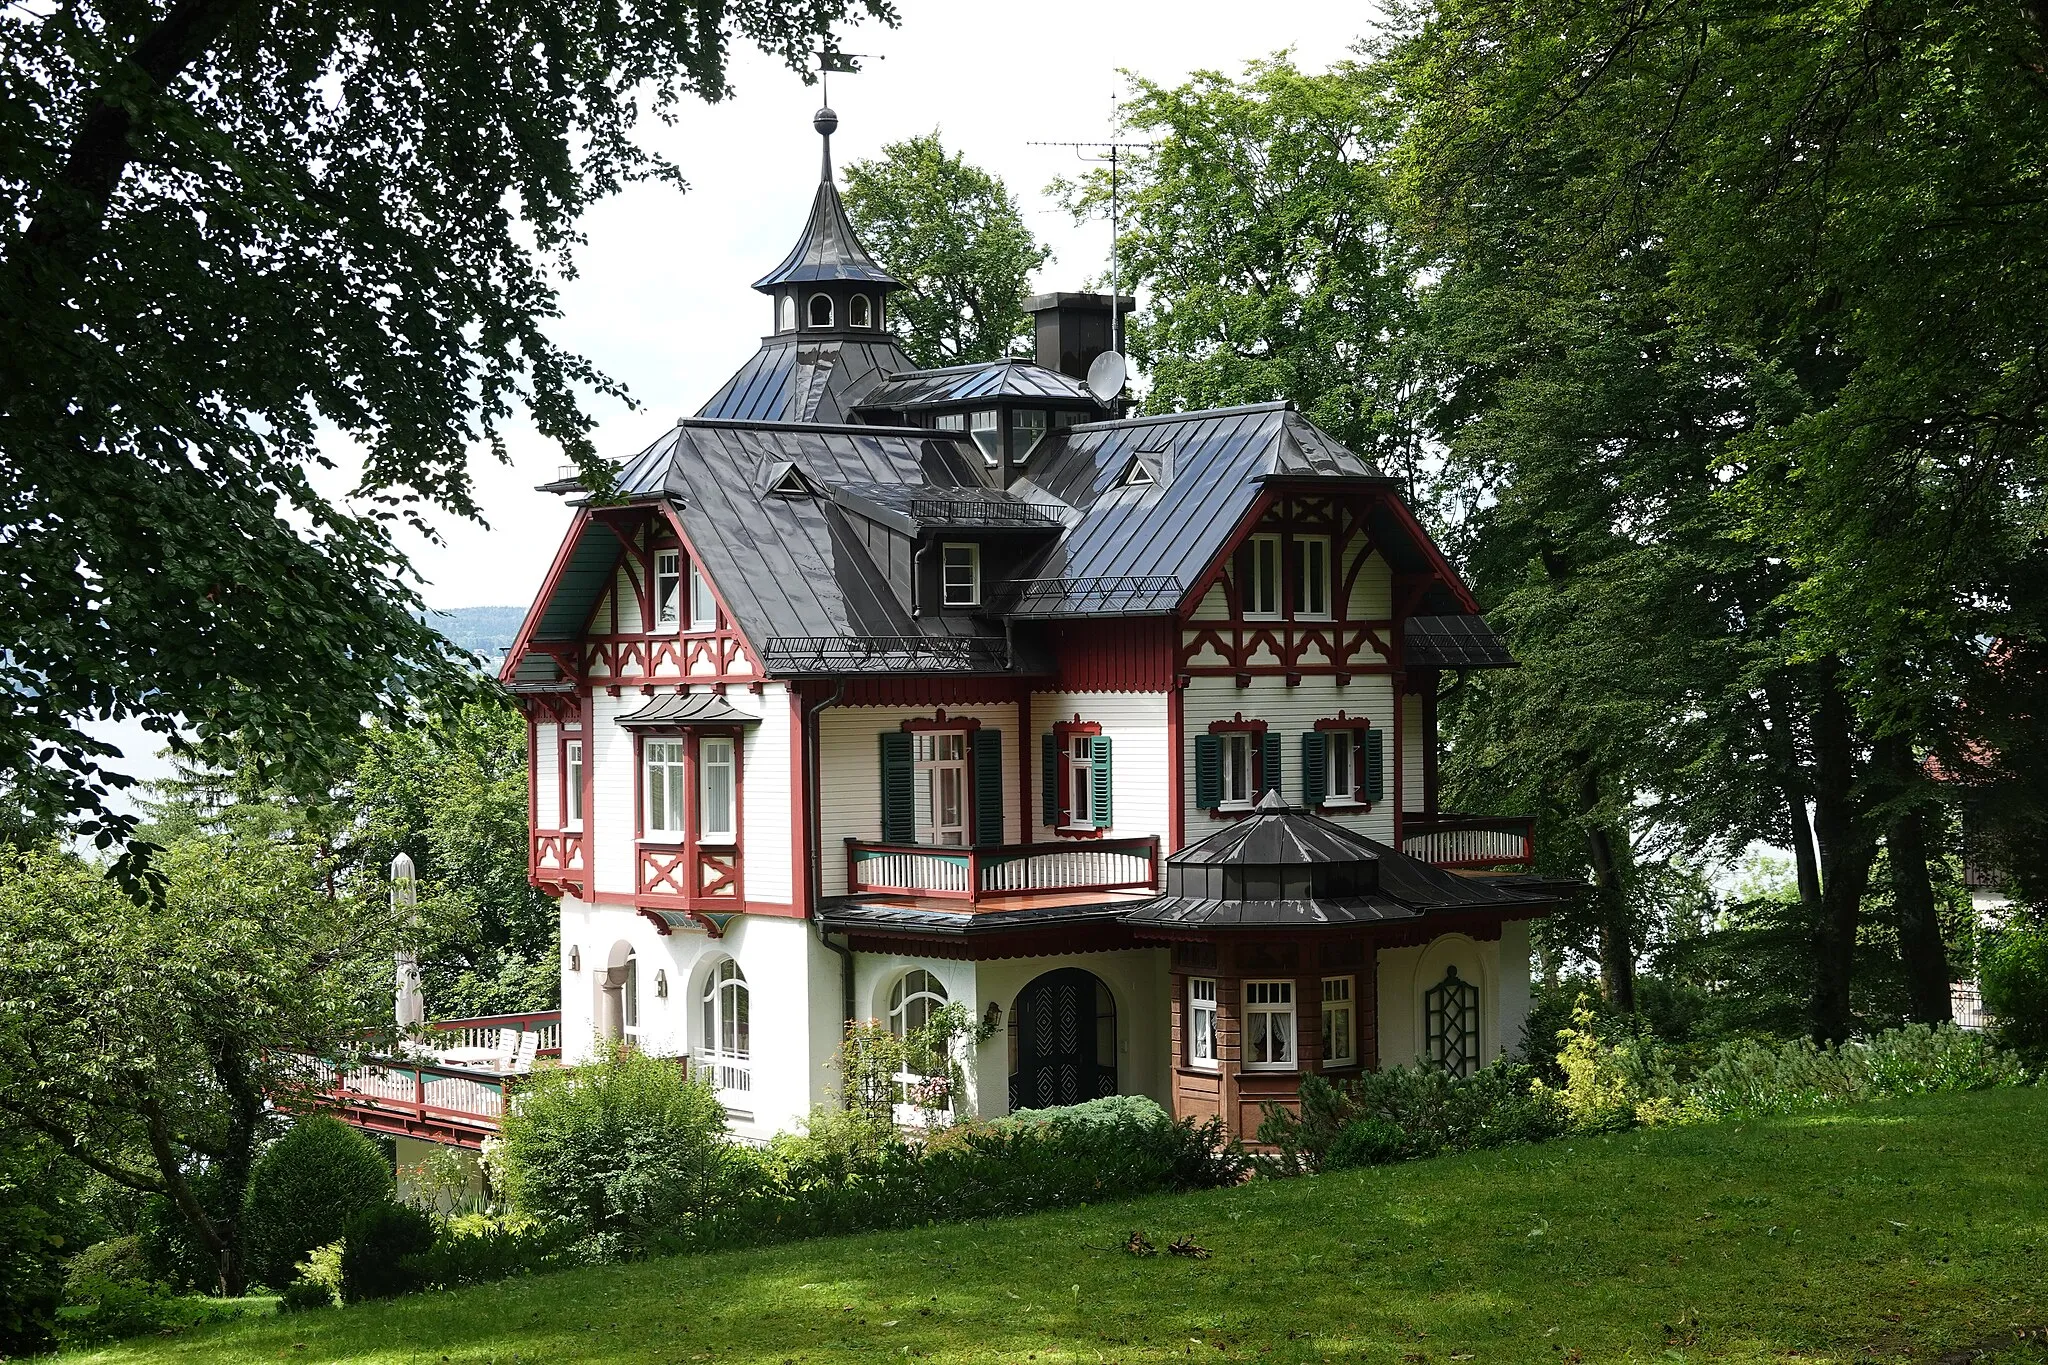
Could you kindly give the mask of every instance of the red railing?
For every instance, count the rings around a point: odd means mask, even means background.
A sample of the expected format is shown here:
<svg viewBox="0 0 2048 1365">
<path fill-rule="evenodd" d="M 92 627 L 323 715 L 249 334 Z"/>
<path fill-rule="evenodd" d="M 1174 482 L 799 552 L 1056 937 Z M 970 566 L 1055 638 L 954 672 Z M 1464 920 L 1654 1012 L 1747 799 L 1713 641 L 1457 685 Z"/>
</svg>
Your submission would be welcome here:
<svg viewBox="0 0 2048 1365">
<path fill-rule="evenodd" d="M 978 902 L 987 898 L 1039 893 L 1157 888 L 1159 866 L 1159 838 L 1146 837 L 994 846 L 985 848 L 897 844 L 846 839 L 849 894 L 890 893 Z"/>
<path fill-rule="evenodd" d="M 521 1034 L 532 1032 L 539 1033 L 537 1056 L 559 1057 L 561 1050 L 561 1018 L 559 1010 L 428 1021 L 425 1027 L 436 1033 L 456 1035 L 460 1039 L 450 1046 L 491 1047 L 498 1045 L 500 1032 L 508 1029 Z"/>
<path fill-rule="evenodd" d="M 508 1098 L 521 1077 L 401 1059 L 367 1058 L 353 1065 L 303 1057 L 299 1099 L 329 1111 L 348 1124 L 370 1131 L 474 1148 L 498 1131 Z"/>
<path fill-rule="evenodd" d="M 1492 817 L 1445 813 L 1428 814 L 1408 813 L 1402 816 L 1401 852 L 1446 869 L 1533 865 L 1533 817 Z"/>
</svg>

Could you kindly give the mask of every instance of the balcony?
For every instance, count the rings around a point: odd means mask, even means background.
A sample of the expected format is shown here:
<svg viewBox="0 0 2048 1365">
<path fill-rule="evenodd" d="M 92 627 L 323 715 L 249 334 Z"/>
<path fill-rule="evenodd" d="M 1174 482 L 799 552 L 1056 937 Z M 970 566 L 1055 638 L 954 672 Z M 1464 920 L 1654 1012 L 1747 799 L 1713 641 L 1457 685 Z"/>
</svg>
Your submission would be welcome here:
<svg viewBox="0 0 2048 1365">
<path fill-rule="evenodd" d="M 1154 837 L 975 847 L 909 845 L 847 839 L 848 894 L 893 894 L 960 901 L 972 905 L 991 900 L 1042 894 L 1154 889 L 1158 886 L 1159 840 Z"/>
<path fill-rule="evenodd" d="M 1456 870 L 1507 867 L 1532 868 L 1534 816 L 1493 817 L 1451 813 L 1405 813 L 1402 818 L 1401 851 L 1440 868 Z"/>
<path fill-rule="evenodd" d="M 561 1056 L 560 1011 L 430 1021 L 426 1026 L 431 1039 L 402 1041 L 391 1051 L 402 1055 L 360 1057 L 352 1061 L 300 1056 L 295 1070 L 295 1098 L 365 1130 L 472 1148 L 497 1133 L 507 1100 L 538 1059 Z"/>
</svg>

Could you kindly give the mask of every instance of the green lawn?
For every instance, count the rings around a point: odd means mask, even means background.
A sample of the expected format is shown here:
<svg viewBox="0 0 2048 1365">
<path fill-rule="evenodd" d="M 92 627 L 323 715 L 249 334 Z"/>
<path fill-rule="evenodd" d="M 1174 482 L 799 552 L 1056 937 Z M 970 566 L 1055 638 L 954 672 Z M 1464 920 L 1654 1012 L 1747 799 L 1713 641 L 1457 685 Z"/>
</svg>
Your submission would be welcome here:
<svg viewBox="0 0 2048 1365">
<path fill-rule="evenodd" d="M 277 1318 L 80 1357 L 101 1360 L 834 1362 L 909 1356 L 947 1361 L 1358 1360 L 1394 1362 L 1678 1360 L 1916 1361 L 2048 1361 L 2037 1331 L 2048 1324 L 2048 1089 L 1915 1099 L 1801 1119 L 1630 1133 L 984 1224 L 865 1236 L 563 1274 L 362 1308 Z M 1163 1253 L 1141 1260 L 1121 1249 L 1132 1229 L 1143 1229 Z M 1163 1254 L 1183 1233 L 1213 1252 L 1205 1261 Z"/>
</svg>

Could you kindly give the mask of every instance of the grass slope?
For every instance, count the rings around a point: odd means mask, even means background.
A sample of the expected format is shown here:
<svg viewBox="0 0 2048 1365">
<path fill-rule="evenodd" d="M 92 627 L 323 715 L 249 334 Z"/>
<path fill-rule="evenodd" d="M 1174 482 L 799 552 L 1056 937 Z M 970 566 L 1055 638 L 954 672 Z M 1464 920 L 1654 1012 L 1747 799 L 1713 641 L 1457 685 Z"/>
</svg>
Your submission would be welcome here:
<svg viewBox="0 0 2048 1365">
<path fill-rule="evenodd" d="M 2048 1361 L 2048 1348 L 2014 1334 L 2048 1324 L 2048 1089 L 1922 1098 L 1801 1119 L 1629 1133 L 983 1224 L 828 1240 L 568 1273 L 348 1310 L 274 1319 L 102 1352 L 95 1360 L 608 1361 L 828 1362 L 913 1357 L 950 1361 L 1361 1360 L 1394 1362 L 1678 1360 L 1933 1361 L 1988 1347 L 1998 1361 Z M 1187 1233 L 1213 1252 L 1207 1261 L 1165 1256 L 1166 1242 Z M 1163 1254 L 1139 1260 L 1121 1249 L 1134 1227 L 1157 1241 Z"/>
</svg>

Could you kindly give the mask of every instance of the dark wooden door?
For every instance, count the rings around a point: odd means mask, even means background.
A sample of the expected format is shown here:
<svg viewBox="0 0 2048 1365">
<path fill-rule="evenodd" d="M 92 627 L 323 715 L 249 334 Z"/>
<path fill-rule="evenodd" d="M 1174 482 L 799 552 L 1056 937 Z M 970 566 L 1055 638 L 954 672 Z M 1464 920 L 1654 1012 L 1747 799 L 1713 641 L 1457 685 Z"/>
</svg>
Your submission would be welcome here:
<svg viewBox="0 0 2048 1365">
<path fill-rule="evenodd" d="M 1020 994 L 1012 1014 L 1012 1069 L 1009 1088 L 1011 1109 L 1069 1105 L 1117 1093 L 1117 1049 L 1115 1007 L 1109 991 L 1094 975 L 1080 968 L 1054 970 L 1034 980 Z"/>
</svg>

